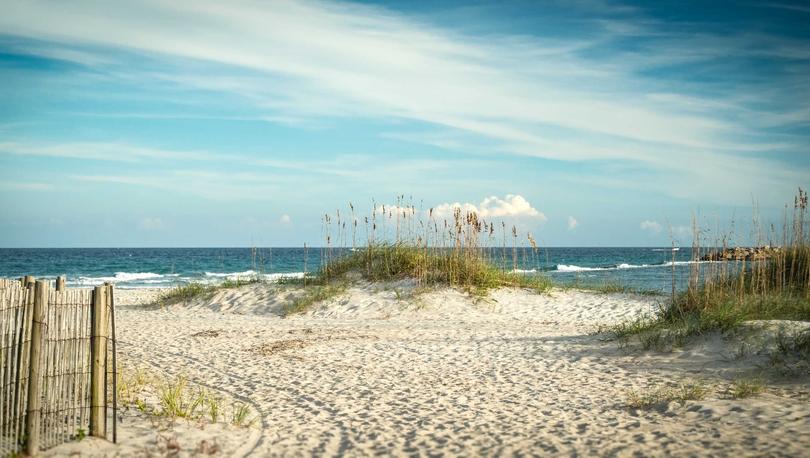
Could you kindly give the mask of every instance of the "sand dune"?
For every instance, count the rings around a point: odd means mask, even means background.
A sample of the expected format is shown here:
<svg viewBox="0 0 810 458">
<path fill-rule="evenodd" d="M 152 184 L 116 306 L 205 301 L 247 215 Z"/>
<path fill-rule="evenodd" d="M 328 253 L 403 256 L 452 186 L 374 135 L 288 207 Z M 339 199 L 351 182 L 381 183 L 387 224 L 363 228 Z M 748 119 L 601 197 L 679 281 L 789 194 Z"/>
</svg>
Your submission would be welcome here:
<svg viewBox="0 0 810 458">
<path fill-rule="evenodd" d="M 546 296 L 515 289 L 496 290 L 486 299 L 472 299 L 462 292 L 448 289 L 430 290 L 414 296 L 414 284 L 404 283 L 383 285 L 361 284 L 297 317 L 281 318 L 281 306 L 293 292 L 258 284 L 221 292 L 210 299 L 156 310 L 139 307 L 155 292 L 120 292 L 118 310 L 121 360 L 146 366 L 166 376 L 180 375 L 252 406 L 257 422 L 252 428 L 182 425 L 172 431 L 183 455 L 192 455 L 202 440 L 218 440 L 220 454 L 229 455 L 466 455 L 514 454 L 627 456 L 636 454 L 801 456 L 810 445 L 810 404 L 804 379 L 779 383 L 757 397 L 733 400 L 724 392 L 732 378 L 755 373 L 761 357 L 735 358 L 735 344 L 714 335 L 670 354 L 626 350 L 592 332 L 596 326 L 656 311 L 656 298 L 556 290 Z M 628 408 L 628 390 L 648 390 L 686 380 L 702 380 L 709 391 L 704 400 L 669 403 L 652 409 Z M 128 433 L 117 447 L 82 446 L 84 452 L 131 454 L 158 450 L 155 435 Z M 145 421 L 128 412 L 122 430 L 144 428 Z"/>
</svg>

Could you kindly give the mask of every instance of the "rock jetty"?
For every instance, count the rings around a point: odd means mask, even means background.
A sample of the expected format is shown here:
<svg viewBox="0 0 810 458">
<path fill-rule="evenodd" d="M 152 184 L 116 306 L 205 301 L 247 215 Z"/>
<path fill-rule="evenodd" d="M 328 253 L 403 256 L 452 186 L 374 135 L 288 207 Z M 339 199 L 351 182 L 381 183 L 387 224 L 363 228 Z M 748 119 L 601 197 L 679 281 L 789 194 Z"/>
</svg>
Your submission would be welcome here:
<svg viewBox="0 0 810 458">
<path fill-rule="evenodd" d="M 741 247 L 725 248 L 721 250 L 715 250 L 703 255 L 700 259 L 703 261 L 730 261 L 734 260 L 739 261 L 743 260 L 750 261 L 763 260 L 768 259 L 780 252 L 781 247 L 761 246 L 759 247 Z"/>
</svg>

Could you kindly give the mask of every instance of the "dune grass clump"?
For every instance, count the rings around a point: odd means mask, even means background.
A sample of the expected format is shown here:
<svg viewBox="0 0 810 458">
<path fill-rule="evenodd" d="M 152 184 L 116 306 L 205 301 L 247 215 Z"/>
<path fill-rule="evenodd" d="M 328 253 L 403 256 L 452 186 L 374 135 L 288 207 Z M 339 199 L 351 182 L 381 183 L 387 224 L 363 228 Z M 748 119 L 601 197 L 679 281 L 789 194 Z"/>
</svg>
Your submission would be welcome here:
<svg viewBox="0 0 810 458">
<path fill-rule="evenodd" d="M 236 402 L 232 407 L 232 412 L 231 416 L 230 423 L 236 426 L 243 426 L 252 424 L 254 420 L 249 420 L 248 417 L 250 413 L 250 407 L 246 404 L 240 402 Z"/>
<path fill-rule="evenodd" d="M 374 203 L 371 215 L 363 217 L 356 216 L 353 204 L 349 204 L 349 214 L 338 211 L 333 215 L 326 214 L 323 218 L 324 246 L 321 253 L 321 264 L 314 274 L 307 272 L 294 284 L 306 286 L 309 290 L 291 302 L 284 310 L 289 314 L 305 311 L 313 304 L 341 294 L 349 280 L 362 279 L 371 282 L 388 282 L 412 279 L 421 290 L 431 286 L 446 286 L 464 289 L 473 295 L 482 295 L 493 288 L 506 287 L 518 287 L 543 292 L 552 287 L 551 281 L 543 275 L 519 273 L 518 266 L 527 266 L 539 261 L 537 242 L 531 234 L 526 234 L 524 245 L 515 225 L 510 228 L 504 223 L 484 220 L 476 212 L 453 208 L 452 214 L 440 213 L 434 209 L 420 210 L 400 196 L 395 205 L 379 205 Z"/>
<path fill-rule="evenodd" d="M 802 357 L 810 361 L 810 331 L 804 331 L 791 334 L 780 333 L 777 337 L 777 351 L 784 355 L 794 355 Z"/>
<path fill-rule="evenodd" d="M 704 399 L 709 391 L 705 385 L 699 382 L 684 382 L 675 387 L 660 387 L 649 391 L 643 392 L 632 390 L 628 392 L 626 402 L 628 407 L 639 409 L 651 409 L 664 407 L 671 402 L 678 402 L 683 403 L 689 401 L 698 401 Z"/>
<path fill-rule="evenodd" d="M 256 419 L 249 419 L 250 407 L 242 402 L 235 402 L 229 407 L 223 404 L 223 399 L 207 388 L 192 384 L 185 377 L 164 378 L 152 374 L 141 368 L 119 368 L 117 376 L 118 399 L 123 408 L 133 407 L 145 414 L 157 417 L 163 417 L 173 420 L 177 418 L 196 421 L 204 419 L 214 423 L 224 420 L 236 426 L 250 426 Z M 154 398 L 155 402 L 147 402 L 146 398 Z"/>
<path fill-rule="evenodd" d="M 222 403 L 222 399 L 204 387 L 192 387 L 185 378 L 179 377 L 158 386 L 160 410 L 155 410 L 154 414 L 171 418 L 180 418 L 193 420 L 208 419 L 213 423 L 217 422 L 220 418 L 224 418 L 231 424 L 235 426 L 250 426 L 256 419 L 247 419 L 250 412 L 250 406 L 242 402 L 235 402 L 231 405 L 229 417 L 224 415 Z"/>
<path fill-rule="evenodd" d="M 788 376 L 806 374 L 810 373 L 810 330 L 790 332 L 780 332 L 776 337 L 776 348 L 769 354 L 771 367 L 784 375 Z"/>
<path fill-rule="evenodd" d="M 311 284 L 304 289 L 301 295 L 284 305 L 283 312 L 285 316 L 302 313 L 310 308 L 313 304 L 325 301 L 334 297 L 346 290 L 346 283 L 333 282 L 324 284 Z"/>
<path fill-rule="evenodd" d="M 222 282 L 214 284 L 207 284 L 194 282 L 172 288 L 162 293 L 156 302 L 164 306 L 188 301 L 200 298 L 206 298 L 211 296 L 217 292 L 226 289 L 237 288 L 246 285 L 263 282 L 259 277 L 249 277 L 243 278 L 239 277 L 234 279 L 227 279 Z"/>
<path fill-rule="evenodd" d="M 395 281 L 405 279 L 413 279 L 422 285 L 445 285 L 464 288 L 473 291 L 480 292 L 499 287 L 523 287 L 542 292 L 551 287 L 551 282 L 546 277 L 521 275 L 497 267 L 478 254 L 472 251 L 437 248 L 431 249 L 398 243 L 373 245 L 330 262 L 317 274 L 322 278 L 339 278 L 351 272 L 355 272 L 367 280 L 375 282 Z"/>
<path fill-rule="evenodd" d="M 743 399 L 755 396 L 763 392 L 765 387 L 763 381 L 757 378 L 740 378 L 733 381 L 727 392 L 734 399 Z"/>
<path fill-rule="evenodd" d="M 117 375 L 116 373 L 117 381 L 116 387 L 118 401 L 124 406 L 135 404 L 140 400 L 142 393 L 152 380 L 149 375 L 143 368 L 132 368 L 123 365 L 119 365 Z"/>
<path fill-rule="evenodd" d="M 514 225 L 510 229 L 505 222 L 486 221 L 476 211 L 463 211 L 458 207 L 452 208 L 452 214 L 440 212 L 434 209 L 420 210 L 400 196 L 395 206 L 373 205 L 372 215 L 361 218 L 355 216 L 354 207 L 351 203 L 349 220 L 338 211 L 335 216 L 325 215 L 323 222 L 326 245 L 322 256 L 323 262 L 316 276 L 323 284 L 351 273 L 370 281 L 380 282 L 413 279 L 421 285 L 444 285 L 478 291 L 505 286 L 526 287 L 543 291 L 551 286 L 550 281 L 541 275 L 518 274 L 518 267 L 537 263 L 539 259 L 537 242 L 530 233 L 525 234 L 526 245 L 518 242 L 523 239 Z M 358 232 L 365 227 L 365 243 L 358 246 Z M 351 232 L 351 251 L 346 254 L 349 229 Z M 345 249 L 335 253 L 335 246 Z"/>
<path fill-rule="evenodd" d="M 810 231 L 808 227 L 807 213 L 808 195 L 801 187 L 795 199 L 792 216 L 789 221 L 786 210 L 781 237 L 771 231 L 768 247 L 775 244 L 774 239 L 780 238 L 778 247 L 772 249 L 769 258 L 711 263 L 705 268 L 698 262 L 693 263 L 687 290 L 673 299 L 673 313 L 680 314 L 717 315 L 719 310 L 730 316 L 736 316 L 743 320 L 754 319 L 771 319 L 810 320 Z M 695 226 L 693 248 L 693 262 L 700 259 L 701 231 Z M 758 230 L 761 246 L 763 239 L 762 231 Z M 723 249 L 727 249 L 723 240 Z"/>
<path fill-rule="evenodd" d="M 810 231 L 807 226 L 807 193 L 799 188 L 791 219 L 785 216 L 780 246 L 771 250 L 771 256 L 766 259 L 728 261 L 701 263 L 700 231 L 696 226 L 694 232 L 692 269 L 686 291 L 673 295 L 669 305 L 656 316 L 642 318 L 606 329 L 621 340 L 636 337 L 645 349 L 658 349 L 683 345 L 688 337 L 712 331 L 726 332 L 749 320 L 793 320 L 810 321 Z M 726 249 L 725 240 L 721 245 Z"/>
</svg>

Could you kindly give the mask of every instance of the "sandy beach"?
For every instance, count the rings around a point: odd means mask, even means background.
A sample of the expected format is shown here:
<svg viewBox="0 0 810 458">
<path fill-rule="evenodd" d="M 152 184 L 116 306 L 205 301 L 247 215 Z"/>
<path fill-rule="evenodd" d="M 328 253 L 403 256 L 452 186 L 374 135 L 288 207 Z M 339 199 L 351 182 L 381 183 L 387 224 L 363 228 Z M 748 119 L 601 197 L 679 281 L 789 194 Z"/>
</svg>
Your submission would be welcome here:
<svg viewBox="0 0 810 458">
<path fill-rule="evenodd" d="M 61 457 L 272 457 L 685 456 L 810 457 L 810 0 L 654 2 L 637 0 L 517 1 L 250 0 L 112 1 L 0 0 L 0 458 L 25 455 Z"/>
<path fill-rule="evenodd" d="M 766 361 L 764 355 L 736 355 L 742 339 L 709 335 L 672 352 L 655 352 L 623 347 L 595 331 L 599 326 L 655 312 L 663 298 L 560 290 L 540 294 L 520 289 L 499 289 L 478 300 L 451 288 L 414 292 L 415 286 L 408 283 L 358 284 L 302 315 L 281 318 L 281 306 L 297 291 L 261 284 L 222 291 L 207 299 L 161 308 L 148 305 L 160 294 L 159 290 L 117 290 L 119 358 L 123 366 L 143 368 L 158 379 L 182 376 L 195 386 L 205 387 L 228 401 L 250 405 L 250 426 L 239 426 L 195 420 L 153 418 L 131 407 L 121 410 L 118 445 L 90 439 L 49 450 L 48 455 L 144 456 L 217 454 L 225 456 L 380 455 L 536 455 L 629 456 L 634 455 L 801 456 L 810 444 L 810 403 L 806 378 L 790 378 L 768 383 L 763 394 L 745 399 L 733 399 L 727 391 L 734 378 L 759 374 Z M 685 383 L 699 383 L 707 389 L 703 400 L 671 402 L 649 408 L 634 408 L 628 400 L 631 392 L 642 393 Z"/>
</svg>

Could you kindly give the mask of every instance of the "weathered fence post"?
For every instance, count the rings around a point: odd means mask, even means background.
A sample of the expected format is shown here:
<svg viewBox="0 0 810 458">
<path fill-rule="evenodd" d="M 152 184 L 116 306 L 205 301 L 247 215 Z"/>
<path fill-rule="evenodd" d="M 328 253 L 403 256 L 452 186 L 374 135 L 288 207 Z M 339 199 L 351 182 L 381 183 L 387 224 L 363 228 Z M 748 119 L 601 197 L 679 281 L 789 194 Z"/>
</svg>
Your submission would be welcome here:
<svg viewBox="0 0 810 458">
<path fill-rule="evenodd" d="M 26 287 L 31 284 L 35 283 L 35 277 L 30 275 L 26 275 L 28 276 L 23 277 L 22 283 L 24 287 Z"/>
<path fill-rule="evenodd" d="M 98 286 L 93 291 L 91 311 L 92 317 L 91 345 L 92 349 L 91 390 L 90 435 L 97 437 L 105 438 L 106 424 L 106 400 L 105 385 L 107 350 L 107 328 L 108 322 L 107 311 L 108 286 Z"/>
<path fill-rule="evenodd" d="M 45 321 L 48 298 L 48 282 L 40 280 L 35 282 L 31 334 L 28 382 L 27 410 L 25 423 L 26 453 L 30 456 L 36 455 L 39 449 L 41 410 L 41 389 L 42 381 L 40 375 L 42 357 L 42 343 L 45 329 L 47 325 Z"/>
<path fill-rule="evenodd" d="M 58 276 L 56 279 L 56 291 L 60 292 L 65 291 L 65 286 L 66 280 L 64 276 Z"/>
<path fill-rule="evenodd" d="M 112 437 L 113 443 L 117 443 L 117 418 L 118 410 L 117 391 L 118 387 L 117 382 L 118 377 L 117 362 L 117 343 L 115 323 L 115 312 L 114 285 L 110 283 L 104 283 L 108 286 L 109 296 L 108 294 L 109 315 L 112 351 L 112 359 L 111 357 L 113 379 L 112 380 L 112 424 Z"/>
</svg>

